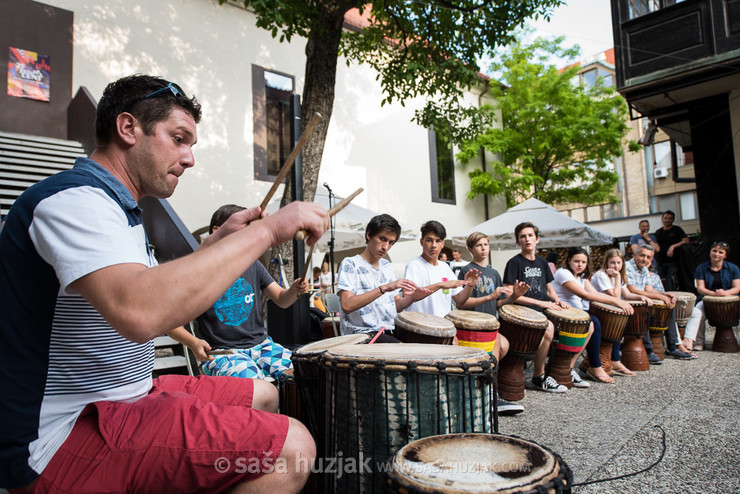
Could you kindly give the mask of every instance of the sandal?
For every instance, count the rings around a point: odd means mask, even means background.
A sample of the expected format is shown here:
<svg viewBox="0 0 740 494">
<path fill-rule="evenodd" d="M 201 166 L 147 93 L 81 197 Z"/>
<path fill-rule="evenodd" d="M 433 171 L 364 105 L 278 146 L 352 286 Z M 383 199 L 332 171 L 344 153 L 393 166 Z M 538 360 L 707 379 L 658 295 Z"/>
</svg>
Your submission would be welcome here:
<svg viewBox="0 0 740 494">
<path fill-rule="evenodd" d="M 636 373 L 632 371 L 625 367 L 625 369 L 624 370 L 620 370 L 612 368 L 612 372 L 614 375 L 626 377 L 631 377 L 636 376 Z"/>
<path fill-rule="evenodd" d="M 594 374 L 592 369 L 588 369 L 587 371 L 586 369 L 586 377 L 596 382 L 608 384 L 615 384 L 616 381 L 611 377 L 607 375 L 608 376 L 604 377 L 598 376 Z"/>
</svg>

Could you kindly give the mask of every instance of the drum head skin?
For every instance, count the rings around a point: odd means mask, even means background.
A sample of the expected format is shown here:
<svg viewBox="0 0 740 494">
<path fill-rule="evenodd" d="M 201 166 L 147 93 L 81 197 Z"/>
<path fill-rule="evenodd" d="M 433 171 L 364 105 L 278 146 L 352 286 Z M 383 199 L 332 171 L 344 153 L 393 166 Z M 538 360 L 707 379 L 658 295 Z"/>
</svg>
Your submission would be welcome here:
<svg viewBox="0 0 740 494">
<path fill-rule="evenodd" d="M 453 323 L 442 317 L 420 312 L 412 311 L 403 311 L 396 316 L 395 322 L 396 326 L 417 333 L 426 335 L 448 337 L 454 337 L 456 333 L 456 329 Z"/>
<path fill-rule="evenodd" d="M 645 306 L 647 306 L 647 302 L 646 302 L 643 300 L 626 300 L 629 304 L 633 306 L 633 308 Z"/>
<path fill-rule="evenodd" d="M 624 310 L 614 305 L 609 304 L 600 302 L 591 302 L 590 307 L 596 307 L 600 309 L 615 313 L 621 314 L 625 314 Z"/>
<path fill-rule="evenodd" d="M 492 315 L 487 313 L 469 310 L 453 310 L 444 317 L 446 319 L 453 323 L 456 328 L 461 328 L 471 330 L 497 330 L 500 325 L 497 319 Z"/>
<path fill-rule="evenodd" d="M 575 308 L 570 308 L 558 310 L 547 308 L 549 309 L 545 309 L 545 314 L 550 317 L 563 320 L 572 321 L 590 321 L 590 317 L 588 313 L 582 310 Z"/>
<path fill-rule="evenodd" d="M 740 297 L 735 295 L 725 296 L 715 296 L 705 295 L 702 300 L 707 301 L 719 303 L 736 303 L 740 301 Z"/>
<path fill-rule="evenodd" d="M 560 475 L 569 473 L 567 467 L 561 469 L 560 463 L 553 453 L 532 442 L 513 437 L 489 434 L 448 434 L 423 438 L 412 442 L 400 449 L 391 460 L 391 473 L 388 480 L 388 484 L 396 483 L 412 492 L 478 493 L 487 492 L 506 493 L 535 491 L 538 486 L 545 487 Z"/>
<path fill-rule="evenodd" d="M 293 352 L 296 355 L 310 356 L 320 354 L 330 348 L 342 345 L 350 345 L 363 344 L 370 340 L 370 336 L 366 334 L 349 334 L 320 340 L 301 346 Z"/>
<path fill-rule="evenodd" d="M 524 306 L 513 304 L 508 304 L 500 307 L 499 310 L 499 317 L 504 320 L 522 324 L 526 326 L 541 327 L 546 327 L 548 322 L 548 321 L 544 314 Z"/>
<path fill-rule="evenodd" d="M 327 350 L 327 356 L 358 360 L 381 360 L 389 362 L 402 362 L 413 361 L 433 362 L 449 360 L 489 359 L 488 353 L 476 348 L 447 345 L 403 343 L 377 343 L 370 345 L 348 345 L 336 346 Z"/>
<path fill-rule="evenodd" d="M 696 295 L 692 293 L 688 292 L 676 291 L 667 291 L 669 292 L 665 292 L 670 295 L 674 295 L 677 299 L 682 300 L 696 300 Z"/>
<path fill-rule="evenodd" d="M 656 308 L 667 308 L 667 305 L 660 299 L 651 299 L 653 306 L 656 306 Z"/>
</svg>

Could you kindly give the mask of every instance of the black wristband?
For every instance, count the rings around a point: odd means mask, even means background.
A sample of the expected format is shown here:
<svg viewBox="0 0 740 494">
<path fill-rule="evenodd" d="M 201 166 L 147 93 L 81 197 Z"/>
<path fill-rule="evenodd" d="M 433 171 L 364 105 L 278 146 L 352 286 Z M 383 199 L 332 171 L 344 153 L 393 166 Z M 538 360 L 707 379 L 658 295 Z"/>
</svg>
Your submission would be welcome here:
<svg viewBox="0 0 740 494">
<path fill-rule="evenodd" d="M 380 286 L 378 287 L 381 294 L 384 294 L 385 293 L 383 289 L 382 290 L 382 286 Z"/>
</svg>

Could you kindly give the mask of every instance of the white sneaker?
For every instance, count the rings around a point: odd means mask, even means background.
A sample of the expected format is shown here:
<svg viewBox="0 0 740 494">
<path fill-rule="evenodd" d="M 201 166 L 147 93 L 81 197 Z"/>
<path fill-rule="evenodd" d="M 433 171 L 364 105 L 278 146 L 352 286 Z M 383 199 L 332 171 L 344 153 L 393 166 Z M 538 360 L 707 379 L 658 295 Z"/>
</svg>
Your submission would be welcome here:
<svg viewBox="0 0 740 494">
<path fill-rule="evenodd" d="M 579 374 L 575 369 L 571 369 L 571 373 L 572 383 L 574 387 L 581 388 L 590 388 L 590 383 L 587 382 L 583 380 Z"/>
</svg>

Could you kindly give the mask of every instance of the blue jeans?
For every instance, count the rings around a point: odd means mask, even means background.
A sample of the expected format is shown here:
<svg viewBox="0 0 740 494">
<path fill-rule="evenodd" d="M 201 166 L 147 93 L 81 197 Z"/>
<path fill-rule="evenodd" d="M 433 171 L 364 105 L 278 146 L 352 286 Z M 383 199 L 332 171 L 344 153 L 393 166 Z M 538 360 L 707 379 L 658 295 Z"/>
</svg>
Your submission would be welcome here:
<svg viewBox="0 0 740 494">
<path fill-rule="evenodd" d="M 591 367 L 599 367 L 603 364 L 600 359 L 601 333 L 601 325 L 599 320 L 595 316 L 591 315 L 590 316 L 594 326 L 594 331 L 586 347 L 587 354 L 589 361 Z M 611 358 L 612 361 L 621 361 L 621 343 L 613 344 Z"/>
</svg>

